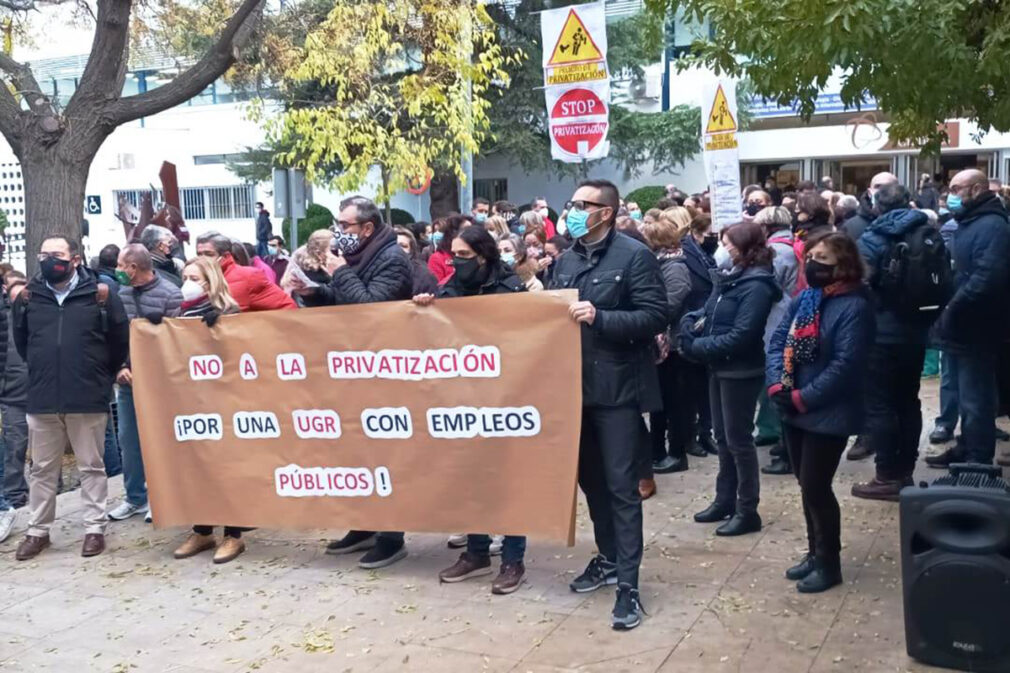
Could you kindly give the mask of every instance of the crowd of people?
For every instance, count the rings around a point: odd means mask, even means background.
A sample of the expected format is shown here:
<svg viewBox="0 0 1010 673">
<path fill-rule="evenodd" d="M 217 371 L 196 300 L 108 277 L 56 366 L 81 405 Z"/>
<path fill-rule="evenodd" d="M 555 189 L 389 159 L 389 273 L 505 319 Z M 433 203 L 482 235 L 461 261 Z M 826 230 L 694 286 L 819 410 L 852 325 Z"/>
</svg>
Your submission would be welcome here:
<svg viewBox="0 0 1010 673">
<path fill-rule="evenodd" d="M 10 533 L 16 509 L 27 505 L 29 529 L 15 552 L 18 560 L 34 559 L 49 545 L 64 449 L 71 446 L 80 471 L 85 533 L 83 556 L 102 554 L 108 522 L 151 515 L 133 398 L 128 325 L 132 319 L 195 318 L 213 328 L 221 314 L 406 300 L 423 307 L 454 298 L 566 289 L 579 291 L 568 315 L 581 329 L 583 402 L 578 477 L 592 519 L 597 553 L 569 587 L 577 593 L 617 586 L 612 628 L 633 630 L 643 617 L 638 577 L 643 548 L 642 503 L 656 493 L 656 475 L 687 471 L 690 459 L 718 456 L 718 473 L 710 505 L 693 516 L 698 524 L 716 524 L 715 535 L 736 536 L 760 531 L 761 473 L 796 475 L 808 533 L 808 554 L 784 573 L 800 592 L 819 593 L 840 583 L 841 519 L 831 484 L 850 437 L 859 437 L 848 457 L 876 456 L 875 478 L 852 489 L 856 497 L 896 501 L 916 465 L 922 422 L 918 384 L 927 346 L 943 348 L 943 410 L 930 439 L 949 441 L 960 416 L 962 433 L 953 447 L 928 462 L 938 467 L 962 460 L 993 462 L 1007 312 L 996 307 L 1007 296 L 1010 226 L 1005 205 L 983 173 L 966 169 L 940 189 L 927 176 L 914 194 L 889 173 L 880 173 L 859 198 L 834 191 L 830 179 L 781 190 L 774 180 L 742 190 L 739 222 L 714 230 L 707 193 L 688 195 L 672 187 L 652 209 L 622 200 L 615 185 L 604 180 L 585 180 L 555 217 L 542 197 L 523 206 L 477 198 L 468 212 L 394 228 L 373 202 L 360 196 L 344 200 L 332 228 L 318 230 L 293 252 L 273 233 L 260 203 L 255 247 L 212 231 L 197 238 L 194 257 L 187 260 L 171 231 L 152 225 L 122 249 L 109 245 L 87 266 L 77 241 L 58 234 L 44 239 L 33 279 L 7 268 L 0 322 L 10 337 L 0 352 L 0 406 L 5 444 L 0 512 L 0 540 Z M 490 585 L 495 595 L 515 592 L 525 580 L 526 537 L 482 532 L 455 533 L 447 543 L 464 551 L 438 578 L 447 584 L 493 573 L 491 555 L 502 554 L 502 566 Z M 327 554 L 363 553 L 358 566 L 376 570 L 408 556 L 404 532 L 352 530 L 326 546 Z M 212 551 L 214 563 L 227 563 L 244 552 L 243 529 L 223 522 L 198 523 L 173 555 L 180 560 Z M 126 486 L 123 501 L 107 511 L 107 478 L 122 472 Z M 758 445 L 772 445 L 773 464 L 758 466 Z M 220 541 L 210 524 L 225 525 Z"/>
</svg>

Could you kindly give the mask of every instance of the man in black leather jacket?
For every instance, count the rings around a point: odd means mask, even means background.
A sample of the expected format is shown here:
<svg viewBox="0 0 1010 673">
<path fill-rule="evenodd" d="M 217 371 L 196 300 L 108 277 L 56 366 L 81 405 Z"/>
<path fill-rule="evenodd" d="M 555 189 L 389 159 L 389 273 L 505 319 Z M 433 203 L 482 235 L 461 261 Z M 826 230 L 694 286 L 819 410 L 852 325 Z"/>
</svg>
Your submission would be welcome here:
<svg viewBox="0 0 1010 673">
<path fill-rule="evenodd" d="M 583 413 L 578 481 L 587 498 L 599 553 L 570 585 L 574 592 L 590 592 L 606 585 L 619 585 L 611 626 L 622 631 L 636 627 L 642 618 L 637 582 L 643 544 L 641 499 L 638 490 L 638 460 L 644 439 L 641 413 L 661 409 L 661 401 L 651 345 L 655 335 L 667 328 L 668 316 L 665 291 L 657 259 L 646 247 L 614 229 L 620 193 L 613 184 L 599 179 L 581 183 L 568 207 L 567 226 L 576 244 L 556 261 L 551 289 L 578 288 L 579 300 L 570 306 L 570 316 L 582 326 Z"/>
</svg>

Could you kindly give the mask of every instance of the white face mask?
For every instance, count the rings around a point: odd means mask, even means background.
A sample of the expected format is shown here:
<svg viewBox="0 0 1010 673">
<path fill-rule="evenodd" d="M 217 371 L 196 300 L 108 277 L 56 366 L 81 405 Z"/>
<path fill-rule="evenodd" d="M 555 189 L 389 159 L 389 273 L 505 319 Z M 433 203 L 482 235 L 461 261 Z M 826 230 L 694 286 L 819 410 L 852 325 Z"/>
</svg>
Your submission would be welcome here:
<svg viewBox="0 0 1010 673">
<path fill-rule="evenodd" d="M 548 218 L 549 214 L 549 210 L 546 208 L 542 208 L 537 211 L 539 215 L 545 219 Z"/>
<path fill-rule="evenodd" d="M 181 291 L 184 301 L 193 301 L 202 297 L 207 294 L 202 285 L 191 279 L 187 279 L 181 287 Z"/>
<path fill-rule="evenodd" d="M 720 244 L 714 255 L 714 259 L 719 269 L 724 270 L 732 269 L 734 265 L 730 254 L 728 250 Z"/>
</svg>

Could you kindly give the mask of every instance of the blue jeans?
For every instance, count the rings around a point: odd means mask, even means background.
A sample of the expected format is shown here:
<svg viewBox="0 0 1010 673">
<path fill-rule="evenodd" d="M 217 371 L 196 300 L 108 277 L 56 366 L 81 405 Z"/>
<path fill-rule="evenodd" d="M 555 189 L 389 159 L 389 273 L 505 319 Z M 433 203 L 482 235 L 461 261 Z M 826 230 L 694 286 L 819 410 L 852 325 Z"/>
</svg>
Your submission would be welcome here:
<svg viewBox="0 0 1010 673">
<path fill-rule="evenodd" d="M 516 536 L 508 535 L 504 537 L 502 553 L 502 563 L 517 563 L 523 561 L 525 553 L 527 540 L 525 536 Z M 491 537 L 485 534 L 468 534 L 467 539 L 467 552 L 471 555 L 479 557 L 488 557 L 490 553 Z"/>
<path fill-rule="evenodd" d="M 995 454 L 995 432 L 994 421 L 998 407 L 996 380 L 997 355 L 993 352 L 988 352 L 981 349 L 970 353 L 949 355 L 955 364 L 956 375 L 962 423 L 962 437 L 968 461 L 991 465 Z"/>
<path fill-rule="evenodd" d="M 3 485 L 4 469 L 4 461 L 3 459 L 6 454 L 7 450 L 6 442 L 4 437 L 0 434 L 0 485 Z M 2 488 L 0 488 L 0 512 L 12 509 L 12 505 L 5 499 Z"/>
<path fill-rule="evenodd" d="M 3 477 L 0 481 L 0 501 L 5 502 L 7 506 L 21 507 L 27 504 L 29 490 L 25 475 L 25 465 L 28 443 L 28 433 L 25 407 L 0 404 L 0 412 L 2 419 L 3 430 L 0 455 L 0 473 Z"/>
<path fill-rule="evenodd" d="M 935 427 L 943 428 L 952 432 L 957 424 L 959 412 L 958 378 L 956 360 L 946 352 L 941 352 L 940 414 L 935 418 Z"/>
<path fill-rule="evenodd" d="M 103 459 L 107 477 L 113 477 L 122 473 L 122 461 L 113 419 L 113 414 L 110 406 L 110 412 L 105 434 Z"/>
<path fill-rule="evenodd" d="M 258 240 L 256 249 L 257 251 L 257 256 L 264 260 L 268 255 L 268 242 L 265 240 Z"/>
<path fill-rule="evenodd" d="M 147 505 L 148 497 L 143 460 L 141 452 L 136 415 L 133 398 L 132 388 L 128 386 L 120 386 L 118 396 L 118 430 L 119 440 L 122 456 L 122 465 L 126 495 L 126 500 L 136 506 Z"/>
</svg>

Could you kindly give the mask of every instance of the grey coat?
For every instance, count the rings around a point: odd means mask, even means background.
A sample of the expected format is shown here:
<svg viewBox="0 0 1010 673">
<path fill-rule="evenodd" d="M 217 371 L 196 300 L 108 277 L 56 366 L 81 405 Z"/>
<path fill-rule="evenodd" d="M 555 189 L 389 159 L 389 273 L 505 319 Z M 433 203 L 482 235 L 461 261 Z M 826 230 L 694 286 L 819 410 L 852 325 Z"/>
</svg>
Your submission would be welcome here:
<svg viewBox="0 0 1010 673">
<path fill-rule="evenodd" d="M 795 296 L 797 287 L 799 270 L 799 263 L 792 244 L 793 236 L 789 229 L 776 232 L 768 237 L 769 242 L 778 239 L 788 239 L 791 243 L 777 242 L 770 242 L 769 247 L 776 253 L 773 259 L 773 272 L 784 294 L 788 297 Z"/>
<path fill-rule="evenodd" d="M 181 290 L 173 284 L 160 276 L 156 275 L 155 279 L 142 286 L 120 286 L 119 294 L 129 319 L 142 318 L 152 314 L 159 314 L 164 317 L 177 317 L 181 310 L 182 297 Z"/>
<path fill-rule="evenodd" d="M 672 255 L 660 251 L 657 255 L 664 283 L 667 298 L 669 319 L 667 330 L 671 332 L 671 337 L 675 336 L 679 325 L 679 321 L 685 307 L 685 301 L 692 288 L 692 283 L 689 269 L 684 254 Z"/>
</svg>

